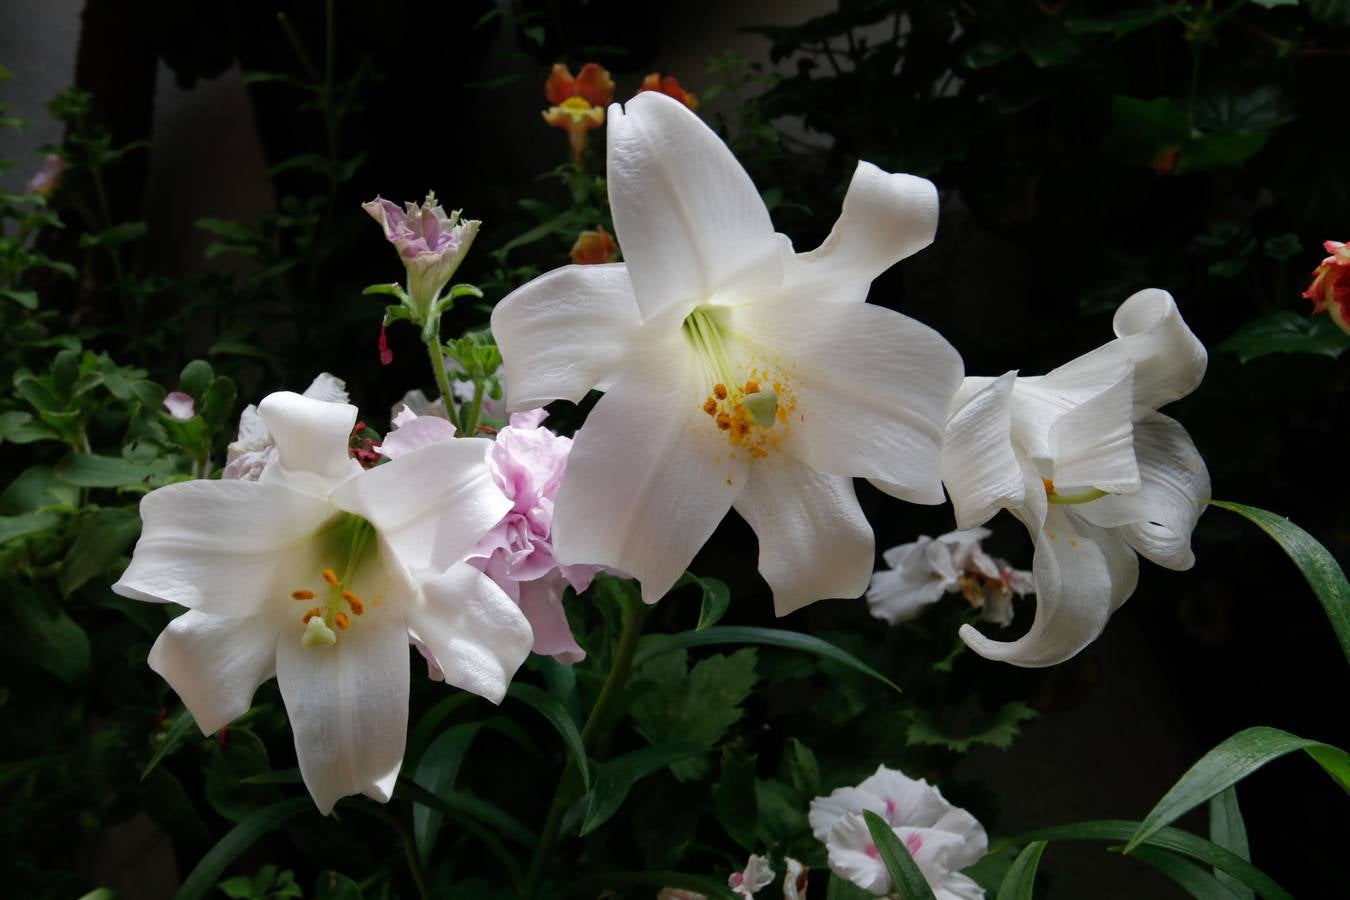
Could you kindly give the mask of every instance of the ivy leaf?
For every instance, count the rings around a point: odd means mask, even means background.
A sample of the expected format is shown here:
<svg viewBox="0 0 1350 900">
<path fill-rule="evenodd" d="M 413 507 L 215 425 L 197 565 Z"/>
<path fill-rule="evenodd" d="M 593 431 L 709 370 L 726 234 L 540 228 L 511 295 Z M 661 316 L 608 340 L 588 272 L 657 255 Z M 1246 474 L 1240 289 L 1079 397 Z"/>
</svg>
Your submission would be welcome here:
<svg viewBox="0 0 1350 900">
<path fill-rule="evenodd" d="M 1350 337 L 1340 330 L 1329 316 L 1302 314 L 1288 310 L 1282 310 L 1248 322 L 1216 346 L 1216 350 L 1234 353 L 1242 364 L 1263 356 L 1279 353 L 1306 353 L 1336 358 L 1350 346 Z"/>
<path fill-rule="evenodd" d="M 757 654 L 752 647 L 727 655 L 711 656 L 688 668 L 687 652 L 678 651 L 660 655 L 646 662 L 640 671 L 640 677 L 647 683 L 628 711 L 637 731 L 653 744 L 685 742 L 709 749 L 744 715 L 740 705 L 752 691 L 758 679 L 755 669 Z M 706 777 L 708 771 L 707 759 L 689 758 L 673 764 L 670 769 L 677 779 L 685 781 Z"/>
<path fill-rule="evenodd" d="M 1023 702 L 1013 701 L 1003 705 L 992 715 L 963 735 L 948 735 L 940 728 L 930 712 L 916 708 L 908 712 L 911 722 L 906 735 L 909 744 L 939 746 L 964 755 L 975 744 L 1006 748 L 1020 731 L 1020 723 L 1035 718 L 1038 714 Z"/>
</svg>

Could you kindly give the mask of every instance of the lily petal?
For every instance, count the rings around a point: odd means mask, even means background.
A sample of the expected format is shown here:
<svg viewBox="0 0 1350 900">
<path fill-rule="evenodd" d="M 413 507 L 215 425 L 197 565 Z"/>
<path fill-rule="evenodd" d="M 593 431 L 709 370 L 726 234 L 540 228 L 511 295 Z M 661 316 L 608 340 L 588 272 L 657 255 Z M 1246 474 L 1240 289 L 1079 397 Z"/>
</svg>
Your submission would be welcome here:
<svg viewBox="0 0 1350 900">
<path fill-rule="evenodd" d="M 776 614 L 780 617 L 822 598 L 856 598 L 868 588 L 874 557 L 874 535 L 860 508 L 850 477 L 817 473 L 790 459 L 780 456 L 759 460 L 751 466 L 748 482 L 733 506 L 750 525 L 759 540 L 759 570 L 772 589 Z"/>
<path fill-rule="evenodd" d="M 727 329 L 771 364 L 777 359 L 790 360 L 788 378 L 797 406 L 787 426 L 786 450 L 816 471 L 878 480 L 878 486 L 900 498 L 919 503 L 940 503 L 944 499 L 940 477 L 940 451 L 950 403 L 962 379 L 962 362 L 956 351 L 936 331 L 894 311 L 868 304 L 797 300 L 742 305 L 729 309 Z"/>
<path fill-rule="evenodd" d="M 284 635 L 276 642 L 278 681 L 294 735 L 295 747 L 303 779 L 320 812 L 327 816 L 341 797 L 360 792 L 380 802 L 388 801 L 401 766 L 406 742 L 409 683 L 408 635 L 403 619 L 388 604 L 376 614 L 365 615 L 332 646 L 303 647 L 298 634 Z"/>
<path fill-rule="evenodd" d="M 718 136 L 681 102 L 656 92 L 642 92 L 622 106 L 610 106 L 608 132 L 608 190 L 615 227 L 644 321 L 672 304 L 692 306 L 723 290 L 749 296 L 782 284 L 780 249 L 767 209 L 750 178 Z"/>
<path fill-rule="evenodd" d="M 640 579 L 645 602 L 655 603 L 670 589 L 709 537 L 746 484 L 749 465 L 746 453 L 733 454 L 722 432 L 711 426 L 701 406 L 705 397 L 701 374 L 678 335 L 661 351 L 647 354 L 599 401 L 574 439 L 565 477 L 556 496 L 552 533 L 556 558 L 565 565 L 586 563 L 611 567 Z"/>
<path fill-rule="evenodd" d="M 1027 634 L 1012 642 L 993 641 L 968 624 L 961 627 L 960 636 L 978 655 L 1027 667 L 1042 667 L 1057 664 L 1077 654 L 1101 633 L 1111 613 L 1134 591 L 1138 570 L 1138 560 L 1122 539 L 1075 518 L 1059 507 L 1050 506 L 1040 533 L 1032 532 L 1037 539 L 1033 567 L 1037 590 L 1035 620 Z"/>
<path fill-rule="evenodd" d="M 1139 488 L 1139 472 L 1135 457 L 1132 424 L 1134 375 L 1132 366 L 1126 366 L 1122 378 L 1096 396 L 1079 404 L 1056 419 L 1048 432 L 1055 488 L 1065 493 L 1094 488 L 1118 495 L 1135 491 Z"/>
<path fill-rule="evenodd" d="M 152 646 L 148 658 L 149 667 L 162 676 L 180 697 L 205 736 L 213 734 L 247 711 L 257 687 L 275 675 L 277 635 L 275 621 L 268 615 L 226 618 L 190 610 L 169 623 Z"/>
<path fill-rule="evenodd" d="M 1207 364 L 1207 354 L 1204 346 L 1188 328 L 1170 294 L 1159 289 L 1147 289 L 1132 295 L 1116 311 L 1113 322 L 1116 339 L 1048 373 L 1044 378 L 1048 386 L 1095 385 L 1097 390 L 1115 380 L 1113 373 L 1123 362 L 1132 361 L 1135 373 L 1133 397 L 1136 408 L 1154 410 L 1191 393 L 1201 383 Z"/>
<path fill-rule="evenodd" d="M 1136 551 L 1155 563 L 1174 570 L 1186 570 L 1194 564 L 1194 555 L 1190 547 L 1191 534 L 1211 495 L 1209 474 L 1203 460 L 1183 426 L 1165 415 L 1154 413 L 1134 425 L 1134 447 L 1140 470 L 1141 488 L 1133 494 L 1109 496 L 1081 505 L 1076 511 L 1081 517 L 1102 527 L 1119 527 L 1119 532 Z"/>
<path fill-rule="evenodd" d="M 358 415 L 355 406 L 309 398 L 292 392 L 277 392 L 267 396 L 258 406 L 258 414 L 271 434 L 279 455 L 280 468 L 297 475 L 312 475 L 326 481 L 339 481 L 361 471 L 360 466 L 348 455 L 349 437 Z M 270 477 L 278 467 L 274 467 L 267 472 Z"/>
<path fill-rule="evenodd" d="M 990 382 L 957 410 L 947 425 L 941 460 L 942 478 L 952 502 L 958 528 L 969 529 L 989 520 L 999 509 L 1023 505 L 1026 489 L 1022 470 L 1014 454 L 1011 438 L 1012 416 L 1011 400 L 1017 374 L 1014 370 Z"/>
<path fill-rule="evenodd" d="M 257 614 L 263 603 L 284 598 L 291 588 L 278 583 L 286 575 L 295 548 L 312 536 L 335 515 L 332 506 L 323 500 L 274 483 L 227 480 L 196 480 L 164 486 L 146 495 L 141 502 L 142 531 L 131 562 L 112 590 L 121 596 L 152 602 L 169 602 L 233 619 Z"/>
<path fill-rule="evenodd" d="M 420 448 L 389 462 L 366 471 L 339 486 L 330 497 L 336 507 L 363 517 L 375 526 L 403 565 L 414 575 L 439 574 L 461 559 L 512 507 L 493 480 L 485 458 L 493 442 L 482 438 L 461 438 Z"/>
<path fill-rule="evenodd" d="M 864 302 L 872 281 L 890 267 L 932 243 L 938 223 L 938 194 L 933 182 L 907 174 L 889 173 L 868 162 L 860 161 L 849 185 L 838 221 L 821 245 L 810 252 L 788 255 L 784 262 L 784 298 Z"/>
<path fill-rule="evenodd" d="M 500 703 L 514 674 L 530 652 L 533 635 L 526 617 L 516 605 L 491 579 L 467 564 L 455 564 L 446 573 L 423 584 L 424 603 L 410 604 L 406 612 L 409 629 L 442 670 L 447 683 L 484 697 L 494 703 Z"/>
<path fill-rule="evenodd" d="M 508 411 L 533 409 L 558 398 L 578 402 L 593 388 L 606 389 L 611 383 L 624 354 L 641 322 L 626 263 L 566 266 L 550 272 L 513 291 L 492 310 L 491 330 L 502 352 Z"/>
</svg>

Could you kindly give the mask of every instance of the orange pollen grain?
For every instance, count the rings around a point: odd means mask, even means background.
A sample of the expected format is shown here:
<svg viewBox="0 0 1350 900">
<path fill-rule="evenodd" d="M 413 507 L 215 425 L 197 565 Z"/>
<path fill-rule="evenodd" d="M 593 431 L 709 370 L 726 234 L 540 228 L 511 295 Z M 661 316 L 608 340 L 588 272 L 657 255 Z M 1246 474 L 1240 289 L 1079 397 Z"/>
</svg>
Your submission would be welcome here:
<svg viewBox="0 0 1350 900">
<path fill-rule="evenodd" d="M 716 423 L 719 429 L 724 430 L 728 430 L 731 428 L 732 424 L 730 416 L 726 413 L 720 413 L 716 415 Z"/>
<path fill-rule="evenodd" d="M 324 580 L 331 586 L 337 586 L 339 582 L 336 574 L 332 568 L 325 568 L 321 573 Z"/>
<path fill-rule="evenodd" d="M 316 607 L 307 611 L 302 618 L 302 624 L 307 624 L 312 619 L 321 615 L 321 610 Z"/>
<path fill-rule="evenodd" d="M 746 382 L 744 389 L 744 393 L 749 394 L 754 394 L 759 392 L 760 388 L 757 381 L 751 380 Z"/>
<path fill-rule="evenodd" d="M 711 416 L 716 414 L 717 410 L 717 402 L 711 397 L 709 397 L 702 406 L 704 412 Z"/>
<path fill-rule="evenodd" d="M 1048 496 L 1052 496 L 1056 493 L 1053 480 L 1048 478 L 1042 478 L 1044 487 Z"/>
<path fill-rule="evenodd" d="M 350 621 L 348 616 L 342 612 L 337 612 L 334 617 L 334 623 L 339 630 L 345 630 L 349 627 Z"/>
<path fill-rule="evenodd" d="M 352 613 L 359 616 L 363 614 L 365 609 L 363 601 L 351 591 L 343 591 L 341 596 L 351 609 Z"/>
<path fill-rule="evenodd" d="M 713 395 L 719 400 L 725 400 L 728 395 L 728 391 L 725 385 L 721 383 L 716 383 L 713 388 Z"/>
<path fill-rule="evenodd" d="M 313 591 L 303 589 L 292 591 L 291 596 L 295 601 L 305 601 L 314 599 L 315 595 Z"/>
</svg>

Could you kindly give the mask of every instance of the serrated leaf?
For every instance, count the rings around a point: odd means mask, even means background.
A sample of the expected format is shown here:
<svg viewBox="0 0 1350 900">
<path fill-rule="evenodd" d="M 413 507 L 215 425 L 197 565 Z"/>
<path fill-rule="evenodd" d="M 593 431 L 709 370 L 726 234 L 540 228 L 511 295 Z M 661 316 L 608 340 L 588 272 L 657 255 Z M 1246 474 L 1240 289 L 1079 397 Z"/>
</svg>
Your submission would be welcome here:
<svg viewBox="0 0 1350 900">
<path fill-rule="evenodd" d="M 1299 737 L 1275 728 L 1257 726 L 1237 733 L 1211 750 L 1186 772 L 1147 815 L 1125 849 L 1126 854 L 1187 812 L 1240 781 L 1270 761 L 1298 750 L 1304 750 L 1345 790 L 1350 794 L 1350 754 L 1332 745 Z"/>
<path fill-rule="evenodd" d="M 1294 562 L 1323 606 L 1346 657 L 1350 662 L 1350 584 L 1339 564 L 1327 549 L 1307 532 L 1287 519 L 1263 509 L 1225 501 L 1213 500 L 1211 505 L 1240 514 L 1254 523 L 1274 539 Z"/>
<path fill-rule="evenodd" d="M 929 711 L 917 708 L 909 711 L 911 723 L 907 731 L 907 739 L 910 744 L 941 746 L 959 753 L 965 753 L 975 744 L 1006 748 L 1020 731 L 1020 723 L 1035 718 L 1038 714 L 1022 701 L 1012 701 L 1001 706 L 992 716 L 980 723 L 964 735 L 950 735 L 943 733 Z"/>
<path fill-rule="evenodd" d="M 932 890 L 907 849 L 889 824 L 873 811 L 865 810 L 863 815 L 874 845 L 890 877 L 892 890 L 907 900 L 935 900 Z"/>
<path fill-rule="evenodd" d="M 687 655 L 683 651 L 656 657 L 639 668 L 638 676 L 646 682 L 647 690 L 639 694 L 630 707 L 629 714 L 637 731 L 653 744 L 681 741 L 711 749 L 743 714 L 740 704 L 748 697 L 757 681 L 755 650 L 745 649 L 729 655 L 711 656 L 688 668 Z M 706 759 L 689 759 L 671 766 L 672 772 L 681 782 L 701 777 L 707 772 Z"/>
</svg>

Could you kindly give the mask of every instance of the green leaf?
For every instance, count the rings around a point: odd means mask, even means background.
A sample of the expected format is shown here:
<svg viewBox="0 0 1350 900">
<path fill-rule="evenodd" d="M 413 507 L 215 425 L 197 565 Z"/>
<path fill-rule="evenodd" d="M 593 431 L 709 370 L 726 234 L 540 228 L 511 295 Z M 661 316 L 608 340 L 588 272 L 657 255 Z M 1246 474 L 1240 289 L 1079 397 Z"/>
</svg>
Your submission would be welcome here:
<svg viewBox="0 0 1350 900">
<path fill-rule="evenodd" d="M 1034 841 L 1026 846 L 1016 858 L 1003 880 L 997 895 L 997 900 L 1033 900 L 1033 890 L 1040 859 L 1047 845 L 1047 841 Z"/>
<path fill-rule="evenodd" d="M 477 722 L 454 726 L 441 733 L 430 745 L 418 765 L 414 781 L 439 797 L 452 788 L 465 755 L 483 723 Z M 419 804 L 413 811 L 414 841 L 424 866 L 429 862 L 443 817 L 439 810 Z"/>
<path fill-rule="evenodd" d="M 167 460 L 159 460 L 148 464 L 134 463 L 124 458 L 82 453 L 72 453 L 58 462 L 53 469 L 55 475 L 62 480 L 77 487 L 108 488 L 139 486 L 151 487 L 173 475 L 172 463 Z"/>
<path fill-rule="evenodd" d="M 1350 794 L 1350 754 L 1334 746 L 1298 737 L 1282 730 L 1259 725 L 1238 733 L 1216 746 L 1187 771 L 1147 815 L 1124 850 L 1128 854 L 1160 829 L 1276 758 L 1298 750 L 1306 751 Z"/>
<path fill-rule="evenodd" d="M 1235 787 L 1230 786 L 1212 798 L 1209 804 L 1209 821 L 1210 841 L 1250 862 L 1249 844 L 1244 822 L 1239 807 Z M 1254 900 L 1253 892 L 1226 874 L 1216 871 L 1215 876 L 1239 900 Z"/>
<path fill-rule="evenodd" d="M 36 309 L 38 305 L 38 296 L 36 292 L 28 290 L 4 289 L 0 289 L 0 295 L 9 299 L 17 303 L 24 308 L 30 310 Z"/>
<path fill-rule="evenodd" d="M 1293 900 L 1292 896 L 1268 876 L 1239 856 L 1211 842 L 1187 832 L 1172 828 L 1163 828 L 1146 840 L 1143 845 L 1177 852 L 1206 863 L 1223 871 L 1252 888 L 1266 900 Z M 1127 820 L 1103 820 L 1077 823 L 1041 829 L 1015 838 L 1016 842 L 1072 840 L 1126 841 L 1135 834 L 1141 823 Z"/>
<path fill-rule="evenodd" d="M 745 752 L 737 743 L 723 748 L 718 782 L 713 788 L 713 799 L 718 821 L 729 836 L 745 849 L 753 851 L 756 845 L 756 836 L 759 816 L 756 792 L 755 757 Z"/>
<path fill-rule="evenodd" d="M 54 598 L 46 594 L 10 585 L 12 600 L 10 604 L 17 619 L 17 632 L 15 636 L 21 642 L 18 648 L 20 655 L 69 684 L 78 681 L 88 673 L 91 662 L 91 649 L 88 637 L 79 624 L 74 621 Z"/>
<path fill-rule="evenodd" d="M 580 733 L 570 713 L 560 701 L 533 685 L 518 682 L 510 686 L 508 695 L 520 700 L 533 708 L 547 719 L 558 732 L 581 775 L 584 788 L 588 791 L 591 787 L 591 778 L 590 767 Z"/>
<path fill-rule="evenodd" d="M 64 517 L 54 510 L 40 510 L 35 512 L 12 516 L 0 517 L 0 543 L 47 531 L 59 525 Z"/>
<path fill-rule="evenodd" d="M 893 892 L 897 893 L 906 900 L 935 900 L 932 890 L 908 850 L 896 835 L 890 825 L 873 811 L 865 810 L 863 815 L 874 845 L 891 879 Z"/>
<path fill-rule="evenodd" d="M 819 767 L 813 751 L 805 744 L 795 738 L 789 738 L 784 753 L 784 765 L 788 781 L 802 798 L 812 798 L 821 795 Z"/>
<path fill-rule="evenodd" d="M 829 643 L 813 636 L 784 630 L 749 626 L 715 626 L 699 631 L 687 631 L 672 635 L 657 635 L 646 639 L 638 651 L 635 666 L 661 654 L 694 647 L 727 644 L 753 644 L 778 647 L 811 654 L 831 660 L 870 677 L 899 693 L 901 689 L 892 681 L 852 655 Z"/>
<path fill-rule="evenodd" d="M 496 833 L 513 840 L 527 848 L 533 848 L 538 841 L 537 836 L 516 819 L 485 800 L 458 791 L 448 791 L 438 796 L 406 778 L 400 778 L 396 786 L 396 795 L 415 803 L 430 806 L 462 823 L 466 818 L 490 826 Z"/>
<path fill-rule="evenodd" d="M 225 376 L 214 377 L 205 390 L 196 412 L 204 421 L 209 430 L 219 429 L 231 417 L 237 394 L 233 380 Z"/>
<path fill-rule="evenodd" d="M 409 771 L 414 768 L 442 722 L 455 712 L 458 708 L 471 700 L 475 696 L 466 692 L 455 692 L 439 701 L 424 713 L 410 733 L 406 746 L 405 765 Z"/>
<path fill-rule="evenodd" d="M 1065 27 L 1074 35 L 1108 34 L 1118 38 L 1172 17 L 1173 11 L 1168 5 L 1158 5 L 1151 8 L 1132 9 L 1106 15 L 1089 17 L 1072 17 L 1065 20 Z"/>
<path fill-rule="evenodd" d="M 1035 718 L 1038 714 L 1022 701 L 1011 701 L 1000 707 L 993 715 L 978 723 L 962 736 L 947 735 L 938 725 L 931 712 L 916 707 L 908 712 L 911 722 L 906 734 L 909 744 L 939 746 L 964 754 L 974 745 L 978 744 L 1004 748 L 1008 747 L 1019 732 L 1021 722 Z"/>
<path fill-rule="evenodd" d="M 717 579 L 700 577 L 690 572 L 685 572 L 677 582 L 675 588 L 690 584 L 698 585 L 702 592 L 702 603 L 696 631 L 702 631 L 716 624 L 723 616 L 729 607 L 730 601 L 730 591 L 725 583 Z"/>
<path fill-rule="evenodd" d="M 1168 852 L 1148 847 L 1140 847 L 1132 855 L 1146 862 L 1187 891 L 1190 895 L 1198 900 L 1233 900 L 1235 895 L 1213 875 L 1194 863 Z M 1253 895 L 1248 891 L 1247 896 Z"/>
<path fill-rule="evenodd" d="M 593 787 L 587 798 L 585 813 L 580 830 L 581 836 L 588 834 L 610 819 L 620 808 L 635 783 L 675 763 L 707 752 L 705 747 L 686 742 L 674 742 L 654 745 L 610 759 L 597 766 Z"/>
<path fill-rule="evenodd" d="M 141 780 L 146 779 L 162 760 L 175 751 L 184 741 L 190 730 L 196 726 L 195 719 L 185 707 L 178 711 L 158 738 L 158 744 L 149 761 L 141 773 Z"/>
<path fill-rule="evenodd" d="M 199 359 L 195 359 L 186 364 L 180 374 L 179 389 L 190 395 L 199 403 L 214 378 L 214 372 L 209 362 Z"/>
<path fill-rule="evenodd" d="M 1251 0 L 1254 4 L 1267 9 L 1272 9 L 1280 7 L 1286 7 L 1299 5 L 1300 0 Z"/>
<path fill-rule="evenodd" d="M 111 248 L 123 245 L 140 238 L 147 233 L 148 227 L 144 221 L 134 221 L 119 224 L 97 233 L 85 233 L 80 235 L 79 246 L 83 248 L 98 246 Z"/>
<path fill-rule="evenodd" d="M 363 896 L 359 885 L 351 879 L 335 871 L 329 870 L 320 873 L 316 880 L 315 887 L 315 894 L 316 900 L 362 900 Z"/>
<path fill-rule="evenodd" d="M 1308 315 L 1288 310 L 1282 310 L 1249 321 L 1217 345 L 1216 350 L 1234 353 L 1242 363 L 1274 353 L 1305 353 L 1336 358 L 1350 346 L 1350 337 L 1340 330 L 1328 315 Z"/>
<path fill-rule="evenodd" d="M 253 241 L 256 235 L 254 229 L 239 222 L 215 218 L 200 218 L 193 223 L 197 228 L 226 239 L 242 244 L 247 244 Z"/>
<path fill-rule="evenodd" d="M 91 579 L 103 575 L 135 541 L 140 532 L 140 518 L 134 508 L 99 508 L 83 520 L 77 537 L 63 560 L 58 575 L 57 584 L 63 596 L 68 596 Z"/>
<path fill-rule="evenodd" d="M 689 667 L 686 654 L 682 652 L 648 661 L 639 668 L 639 692 L 628 710 L 636 730 L 653 744 L 681 741 L 711 749 L 743 714 L 740 705 L 749 695 L 757 682 L 755 650 L 747 649 L 732 654 L 711 656 Z M 680 782 L 703 777 L 707 771 L 707 760 L 694 757 L 672 765 L 672 773 Z M 642 656 L 642 647 L 649 639 L 644 639 L 636 655 Z"/>
<path fill-rule="evenodd" d="M 1232 502 L 1213 500 L 1211 505 L 1243 515 L 1272 537 L 1295 563 L 1323 606 L 1340 643 L 1345 656 L 1350 662 L 1350 584 L 1336 560 L 1325 547 L 1305 531 L 1287 519 L 1265 510 Z"/>
<path fill-rule="evenodd" d="M 175 900 L 200 900 L 208 896 L 227 867 L 262 836 L 313 807 L 313 801 L 307 796 L 279 802 L 256 812 L 234 827 L 203 856 L 184 882 L 175 896 Z"/>
</svg>

